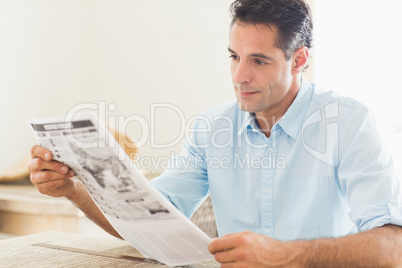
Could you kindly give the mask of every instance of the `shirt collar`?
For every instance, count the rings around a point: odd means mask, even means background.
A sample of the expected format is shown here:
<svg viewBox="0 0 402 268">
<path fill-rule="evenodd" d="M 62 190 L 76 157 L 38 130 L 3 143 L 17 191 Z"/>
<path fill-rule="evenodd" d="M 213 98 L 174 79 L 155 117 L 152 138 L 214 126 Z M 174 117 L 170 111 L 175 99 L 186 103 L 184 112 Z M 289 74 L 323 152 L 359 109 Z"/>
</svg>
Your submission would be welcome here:
<svg viewBox="0 0 402 268">
<path fill-rule="evenodd" d="M 244 117 L 240 126 L 239 130 L 237 134 L 240 135 L 242 135 L 245 130 L 249 129 L 255 132 L 260 132 L 260 130 L 257 122 L 255 118 L 254 113 L 245 112 L 245 111 L 238 109 L 241 114 L 241 117 Z"/>
<path fill-rule="evenodd" d="M 282 128 L 284 132 L 294 139 L 296 139 L 298 135 L 303 122 L 304 117 L 308 107 L 309 106 L 305 104 L 309 101 L 306 99 L 310 98 L 310 94 L 306 94 L 312 87 L 307 79 L 303 75 L 302 77 L 301 86 L 293 102 L 284 115 L 274 126 L 273 129 L 278 125 Z M 237 135 L 241 135 L 245 129 L 249 129 L 255 132 L 261 132 L 258 126 L 258 124 L 255 118 L 254 113 L 244 112 L 246 111 L 239 111 L 243 114 L 244 118 Z"/>
</svg>

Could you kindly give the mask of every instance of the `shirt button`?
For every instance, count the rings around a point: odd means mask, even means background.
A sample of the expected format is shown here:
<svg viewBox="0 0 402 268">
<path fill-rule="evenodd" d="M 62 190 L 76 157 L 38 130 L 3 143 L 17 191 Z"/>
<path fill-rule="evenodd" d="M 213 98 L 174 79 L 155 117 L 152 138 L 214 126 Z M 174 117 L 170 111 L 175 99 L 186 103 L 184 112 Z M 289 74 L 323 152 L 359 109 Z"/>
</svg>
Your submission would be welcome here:
<svg viewBox="0 0 402 268">
<path fill-rule="evenodd" d="M 269 232 L 270 234 L 270 228 L 269 230 L 268 228 L 263 231 L 268 234 Z"/>
<path fill-rule="evenodd" d="M 273 150 L 274 149 L 270 148 L 269 147 L 268 152 L 272 153 L 270 152 L 273 152 Z"/>
<path fill-rule="evenodd" d="M 265 194 L 266 193 L 269 193 L 270 191 L 270 187 L 269 189 L 268 187 L 264 189 Z"/>
</svg>

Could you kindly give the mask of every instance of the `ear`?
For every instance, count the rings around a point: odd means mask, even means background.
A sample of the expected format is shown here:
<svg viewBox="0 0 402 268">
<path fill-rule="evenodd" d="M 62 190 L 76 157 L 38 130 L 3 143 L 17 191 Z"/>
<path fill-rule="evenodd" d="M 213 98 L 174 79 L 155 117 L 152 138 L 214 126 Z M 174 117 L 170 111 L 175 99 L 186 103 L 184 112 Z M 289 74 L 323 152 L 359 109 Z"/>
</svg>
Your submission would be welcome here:
<svg viewBox="0 0 402 268">
<path fill-rule="evenodd" d="M 307 47 L 303 46 L 304 47 L 301 47 L 293 53 L 292 58 L 293 65 L 292 68 L 292 74 L 295 75 L 301 73 L 306 65 L 307 65 L 309 57 L 309 51 Z"/>
</svg>

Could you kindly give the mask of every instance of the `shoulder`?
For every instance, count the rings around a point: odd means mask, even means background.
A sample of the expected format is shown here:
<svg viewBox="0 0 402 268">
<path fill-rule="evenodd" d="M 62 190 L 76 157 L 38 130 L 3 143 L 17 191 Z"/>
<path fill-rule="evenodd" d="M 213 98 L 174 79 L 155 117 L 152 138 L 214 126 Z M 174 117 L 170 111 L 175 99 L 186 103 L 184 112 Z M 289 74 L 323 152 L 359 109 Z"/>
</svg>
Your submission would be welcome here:
<svg viewBox="0 0 402 268">
<path fill-rule="evenodd" d="M 371 115 L 370 109 L 365 105 L 359 101 L 353 98 L 347 96 L 343 96 L 334 91 L 325 90 L 320 87 L 314 83 L 311 83 L 312 87 L 312 94 L 309 114 L 315 111 L 324 109 L 324 112 L 331 112 L 331 117 L 337 117 L 341 120 L 346 120 L 350 117 L 359 118 L 363 119 Z"/>
</svg>

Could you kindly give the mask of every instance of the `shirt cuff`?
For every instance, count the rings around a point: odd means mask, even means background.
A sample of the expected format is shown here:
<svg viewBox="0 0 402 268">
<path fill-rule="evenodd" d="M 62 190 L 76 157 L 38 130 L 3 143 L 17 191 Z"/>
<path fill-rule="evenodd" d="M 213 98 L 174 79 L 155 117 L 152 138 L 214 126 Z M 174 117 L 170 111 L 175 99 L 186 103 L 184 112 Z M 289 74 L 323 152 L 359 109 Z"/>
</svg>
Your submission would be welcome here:
<svg viewBox="0 0 402 268">
<path fill-rule="evenodd" d="M 349 212 L 349 217 L 355 224 L 360 232 L 369 230 L 389 224 L 397 225 L 402 227 L 402 207 L 395 204 L 388 203 L 383 205 L 372 205 L 364 206 L 354 209 Z"/>
</svg>

